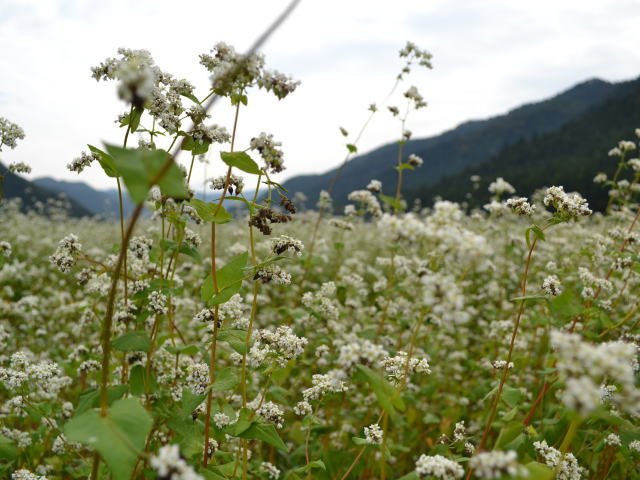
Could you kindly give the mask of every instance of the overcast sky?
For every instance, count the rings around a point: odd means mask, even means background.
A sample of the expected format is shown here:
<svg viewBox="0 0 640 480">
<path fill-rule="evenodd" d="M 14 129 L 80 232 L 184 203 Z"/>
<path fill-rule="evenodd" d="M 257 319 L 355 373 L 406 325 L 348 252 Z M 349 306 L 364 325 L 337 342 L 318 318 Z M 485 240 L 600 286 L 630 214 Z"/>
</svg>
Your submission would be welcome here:
<svg viewBox="0 0 640 480">
<path fill-rule="evenodd" d="M 418 137 L 430 136 L 452 128 L 464 121 L 496 115 L 527 102 L 546 98 L 588 78 L 599 77 L 613 82 L 639 76 L 640 54 L 640 0 L 305 0 L 263 49 L 269 66 L 303 81 L 298 91 L 281 102 L 260 91 L 250 95 L 248 108 L 241 109 L 238 129 L 239 148 L 263 130 L 282 140 L 287 168 L 280 179 L 297 174 L 325 171 L 341 162 L 345 151 L 339 125 L 355 133 L 367 117 L 367 105 L 381 100 L 389 90 L 401 65 L 396 52 L 409 40 L 433 52 L 434 70 L 414 70 L 404 86 L 416 85 L 430 105 L 411 116 L 407 126 Z M 96 164 L 79 176 L 64 167 L 90 143 L 121 142 L 124 132 L 114 125 L 114 118 L 126 108 L 116 97 L 116 84 L 94 81 L 89 70 L 122 47 L 149 49 L 159 67 L 196 84 L 201 98 L 208 87 L 208 74 L 198 63 L 198 56 L 222 39 L 243 51 L 286 4 L 286 0 L 176 1 L 150 0 L 0 0 L 0 114 L 22 126 L 27 135 L 14 151 L 4 148 L 2 162 L 25 161 L 35 169 L 29 178 L 44 176 L 84 181 L 102 189 L 114 186 Z M 359 145 L 362 152 L 398 138 L 399 127 L 386 111 L 374 119 Z M 212 121 L 230 127 L 233 113 L 226 105 L 214 110 Z M 203 179 L 204 171 L 196 172 L 196 181 Z M 209 170 L 209 176 L 222 170 Z"/>
</svg>

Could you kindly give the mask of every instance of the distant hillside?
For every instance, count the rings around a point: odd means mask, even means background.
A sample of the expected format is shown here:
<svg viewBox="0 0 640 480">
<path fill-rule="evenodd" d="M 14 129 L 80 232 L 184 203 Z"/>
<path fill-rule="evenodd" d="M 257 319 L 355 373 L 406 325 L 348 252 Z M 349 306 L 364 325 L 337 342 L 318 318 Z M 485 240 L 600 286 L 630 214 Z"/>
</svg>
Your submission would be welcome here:
<svg viewBox="0 0 640 480">
<path fill-rule="evenodd" d="M 420 189 L 424 190 L 438 183 L 443 177 L 454 174 L 486 161 L 500 152 L 503 148 L 522 140 L 526 140 L 541 134 L 555 131 L 621 91 L 631 82 L 613 83 L 595 79 L 581 83 L 547 100 L 522 106 L 502 115 L 485 120 L 466 122 L 454 129 L 434 137 L 411 140 L 405 147 L 406 156 L 413 153 L 423 158 L 425 162 L 421 168 L 405 176 L 404 192 Z M 393 168 L 396 162 L 398 144 L 390 143 L 368 153 L 354 158 L 346 166 L 333 191 L 334 204 L 339 207 L 345 204 L 348 193 L 355 189 L 364 188 L 369 180 L 374 178 L 383 181 L 383 193 L 392 193 L 395 187 L 396 172 Z M 302 192 L 314 203 L 320 191 L 327 188 L 335 174 L 336 168 L 323 174 L 297 176 L 286 181 L 284 185 L 291 193 Z"/>
<path fill-rule="evenodd" d="M 417 198 L 428 204 L 437 195 L 452 201 L 468 201 L 471 206 L 480 206 L 487 202 L 489 195 L 487 191 L 488 184 L 500 175 L 516 188 L 518 194 L 528 196 L 536 189 L 544 186 L 563 185 L 566 191 L 579 191 L 589 202 L 592 209 L 604 210 L 608 199 L 607 191 L 600 185 L 593 183 L 593 177 L 601 170 L 611 177 L 617 166 L 616 158 L 608 157 L 607 152 L 621 140 L 635 140 L 634 129 L 640 126 L 640 79 L 619 86 L 614 96 L 553 132 L 526 139 L 520 139 L 486 162 L 442 179 L 436 186 L 427 184 L 407 192 L 407 198 L 411 200 Z M 480 187 L 467 198 L 466 194 L 472 190 L 469 177 L 475 174 L 481 176 Z M 633 155 L 639 155 L 636 150 Z"/>
<path fill-rule="evenodd" d="M 82 182 L 75 182 L 56 180 L 50 177 L 36 178 L 32 183 L 52 191 L 63 192 L 70 198 L 80 203 L 90 211 L 106 218 L 119 218 L 119 205 L 117 189 L 103 190 L 97 190 Z M 134 207 L 126 191 L 123 191 L 123 208 L 125 216 L 128 216 Z"/>
<path fill-rule="evenodd" d="M 38 205 L 43 205 L 52 200 L 60 200 L 60 192 L 48 189 L 28 181 L 19 176 L 12 173 L 0 162 L 0 176 L 4 176 L 2 183 L 1 193 L 0 198 L 5 199 L 21 198 L 23 207 L 28 210 L 39 210 Z M 70 214 L 76 217 L 91 216 L 95 213 L 84 207 L 82 203 L 69 198 L 67 198 L 70 208 Z"/>
</svg>

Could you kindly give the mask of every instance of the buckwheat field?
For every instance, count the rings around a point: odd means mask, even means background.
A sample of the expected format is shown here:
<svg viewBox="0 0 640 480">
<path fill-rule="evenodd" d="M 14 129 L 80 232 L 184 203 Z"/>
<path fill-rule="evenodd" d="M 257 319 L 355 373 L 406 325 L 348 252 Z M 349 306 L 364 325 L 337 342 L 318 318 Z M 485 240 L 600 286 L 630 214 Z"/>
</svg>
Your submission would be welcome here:
<svg viewBox="0 0 640 480">
<path fill-rule="evenodd" d="M 391 115 L 398 120 L 397 184 L 362 178 L 362 188 L 351 193 L 345 210 L 332 208 L 332 184 L 316 199 L 304 199 L 278 184 L 288 155 L 267 124 L 247 145 L 236 142 L 236 131 L 259 89 L 285 102 L 300 83 L 270 67 L 256 48 L 244 54 L 221 42 L 195 60 L 211 79 L 209 91 L 196 91 L 191 83 L 159 68 L 148 51 L 123 48 L 90 70 L 98 88 L 114 88 L 127 110 L 117 119 L 122 131 L 122 143 L 91 145 L 67 166 L 74 173 L 96 165 L 136 205 L 131 215 L 112 221 L 67 216 L 62 205 L 42 205 L 39 212 L 27 211 L 17 202 L 2 201 L 0 220 L 0 477 L 13 480 L 106 479 L 220 480 L 225 479 L 640 479 L 639 301 L 640 270 L 638 129 L 629 124 L 629 136 L 609 151 L 611 170 L 595 177 L 610 194 L 606 212 L 591 212 L 587 198 L 554 184 L 525 199 L 502 177 L 491 183 L 483 210 L 440 199 L 428 208 L 414 207 L 403 199 L 403 180 L 421 167 L 424 159 L 403 153 L 412 120 L 427 104 L 410 79 L 415 69 L 431 68 L 431 53 L 410 42 L 399 51 L 399 74 L 390 73 L 392 92 L 369 107 L 368 116 Z M 208 201 L 194 195 L 191 173 L 202 161 L 224 166 L 227 174 L 210 180 Z M 6 153 L 29 139 L 18 125 L 0 117 L 0 148 Z M 347 163 L 355 154 L 369 119 L 355 135 L 343 129 Z M 229 102 L 236 111 L 233 124 L 217 124 L 215 103 Z M 12 172 L 27 172 L 30 166 L 14 162 Z"/>
</svg>

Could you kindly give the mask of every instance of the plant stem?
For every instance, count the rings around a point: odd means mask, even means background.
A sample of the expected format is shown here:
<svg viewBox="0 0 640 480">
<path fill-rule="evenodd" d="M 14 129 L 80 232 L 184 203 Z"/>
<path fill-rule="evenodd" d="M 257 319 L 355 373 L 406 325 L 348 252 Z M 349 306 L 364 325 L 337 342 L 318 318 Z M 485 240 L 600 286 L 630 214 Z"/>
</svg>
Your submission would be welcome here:
<svg viewBox="0 0 640 480">
<path fill-rule="evenodd" d="M 526 300 L 520 300 L 520 304 L 513 329 L 509 350 L 505 365 L 498 389 L 493 402 L 491 411 L 487 422 L 479 445 L 477 450 L 481 451 L 485 445 L 500 402 L 501 394 L 507 378 L 509 370 L 509 364 L 511 361 L 517 334 L 521 318 L 525 308 Z M 537 242 L 537 237 L 534 237 L 529 249 L 525 265 L 521 287 L 521 296 L 526 296 L 526 291 L 529 269 L 533 252 Z M 545 226 L 542 230 L 546 228 Z"/>
</svg>

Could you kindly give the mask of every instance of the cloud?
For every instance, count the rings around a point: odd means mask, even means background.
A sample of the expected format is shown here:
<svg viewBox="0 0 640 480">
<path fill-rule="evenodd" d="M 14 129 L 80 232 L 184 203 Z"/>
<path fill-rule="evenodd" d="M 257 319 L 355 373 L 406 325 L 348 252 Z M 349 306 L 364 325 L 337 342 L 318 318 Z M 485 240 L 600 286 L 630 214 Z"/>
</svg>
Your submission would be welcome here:
<svg viewBox="0 0 640 480">
<path fill-rule="evenodd" d="M 240 113 L 239 145 L 264 130 L 282 140 L 288 167 L 283 177 L 306 172 L 322 172 L 340 163 L 346 150 L 338 126 L 355 133 L 367 117 L 368 104 L 380 101 L 390 88 L 401 65 L 396 52 L 409 39 L 434 52 L 434 71 L 414 71 L 404 88 L 415 83 L 431 105 L 409 119 L 408 127 L 419 137 L 439 133 L 469 119 L 492 116 L 529 101 L 545 98 L 593 76 L 616 81 L 636 76 L 640 57 L 636 40 L 638 3 L 631 0 L 540 0 L 534 3 L 497 0 L 441 0 L 433 1 L 327 0 L 320 2 L 303 0 L 298 10 L 265 47 L 268 65 L 302 80 L 301 88 L 282 102 L 260 93 L 250 97 L 250 105 Z M 157 1 L 5 0 L 0 7 L 0 71 L 0 114 L 23 126 L 28 137 L 14 151 L 3 152 L 3 161 L 26 161 L 34 167 L 33 175 L 82 180 L 99 187 L 112 187 L 96 165 L 78 177 L 64 168 L 89 143 L 120 142 L 123 135 L 113 121 L 124 108 L 115 95 L 115 84 L 94 82 L 88 68 L 115 54 L 117 47 L 148 48 L 161 68 L 192 81 L 203 91 L 207 88 L 207 74 L 196 59 L 220 39 L 244 49 L 285 4 L 285 0 L 220 2 L 186 0 L 179 3 Z M 362 137 L 361 152 L 396 139 L 400 126 L 382 111 Z M 212 121 L 230 126 L 233 111 L 227 106 L 217 107 Z M 201 182 L 205 173 L 198 167 L 195 182 Z M 212 165 L 207 176 L 220 173 Z"/>
</svg>

